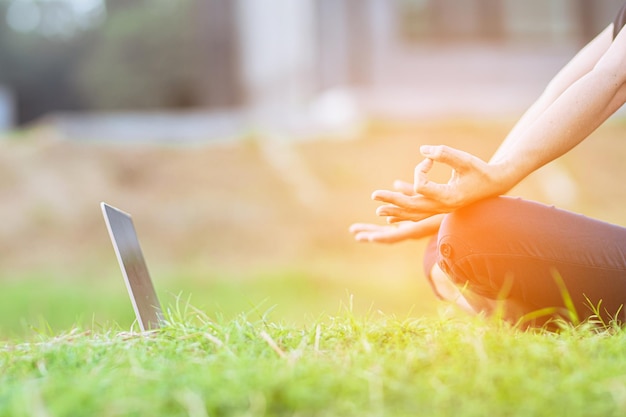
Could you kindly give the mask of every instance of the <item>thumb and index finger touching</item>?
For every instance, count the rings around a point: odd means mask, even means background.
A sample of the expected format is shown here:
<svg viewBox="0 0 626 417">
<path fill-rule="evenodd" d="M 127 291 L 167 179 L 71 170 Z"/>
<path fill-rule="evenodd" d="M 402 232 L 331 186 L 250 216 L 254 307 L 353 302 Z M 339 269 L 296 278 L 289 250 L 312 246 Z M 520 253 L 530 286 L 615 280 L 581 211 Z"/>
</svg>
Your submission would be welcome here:
<svg viewBox="0 0 626 417">
<path fill-rule="evenodd" d="M 412 207 L 415 202 L 413 198 L 417 197 L 438 199 L 448 193 L 449 184 L 441 184 L 428 179 L 428 175 L 435 162 L 446 164 L 456 171 L 461 171 L 467 166 L 466 153 L 443 145 L 437 146 L 423 145 L 420 150 L 425 159 L 415 166 L 413 184 L 398 180 L 394 182 L 394 187 L 396 191 L 378 190 L 372 194 L 372 199 L 386 202 L 395 205 L 405 207 Z M 425 209 L 431 205 L 426 201 L 421 201 L 420 207 Z"/>
<path fill-rule="evenodd" d="M 427 159 L 431 160 L 431 161 L 445 164 L 457 171 L 461 172 L 470 168 L 471 168 L 473 156 L 466 152 L 444 145 L 439 145 L 435 146 L 431 145 L 424 145 L 420 147 L 420 153 Z"/>
<path fill-rule="evenodd" d="M 428 174 L 432 168 L 435 162 L 442 163 L 450 167 L 457 172 L 465 170 L 468 164 L 467 155 L 463 152 L 444 145 L 435 146 L 429 145 L 422 145 L 420 149 L 421 154 L 426 158 L 415 167 L 414 176 L 414 192 L 429 198 L 440 198 L 450 187 L 446 184 L 437 183 L 428 179 Z"/>
<path fill-rule="evenodd" d="M 392 216 L 397 215 L 398 208 L 404 208 L 414 215 L 408 216 L 404 212 L 399 215 L 399 219 L 416 221 L 431 216 L 436 213 L 449 211 L 446 203 L 452 193 L 451 185 L 447 183 L 443 184 L 428 179 L 428 175 L 436 162 L 447 165 L 457 172 L 462 172 L 470 168 L 471 162 L 468 158 L 472 156 L 459 150 L 443 145 L 436 146 L 424 145 L 419 150 L 425 158 L 415 167 L 413 184 L 397 180 L 394 184 L 396 191 L 378 190 L 372 194 L 372 199 L 384 202 L 389 205 L 380 207 L 376 212 L 380 215 Z M 388 214 L 391 209 L 395 214 Z"/>
</svg>

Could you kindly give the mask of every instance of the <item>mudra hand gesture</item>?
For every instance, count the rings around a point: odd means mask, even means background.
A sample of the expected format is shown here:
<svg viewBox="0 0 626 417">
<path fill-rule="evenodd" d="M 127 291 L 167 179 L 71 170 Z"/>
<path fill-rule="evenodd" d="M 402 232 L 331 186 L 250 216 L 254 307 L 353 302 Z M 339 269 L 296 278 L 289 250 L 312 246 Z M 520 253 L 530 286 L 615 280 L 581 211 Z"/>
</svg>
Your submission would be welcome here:
<svg viewBox="0 0 626 417">
<path fill-rule="evenodd" d="M 487 163 L 472 154 L 443 145 L 438 146 L 422 146 L 420 150 L 425 159 L 416 166 L 414 174 L 414 183 L 410 194 L 403 190 L 399 192 L 383 190 L 375 191 L 372 195 L 373 199 L 387 204 L 379 207 L 376 212 L 380 216 L 387 216 L 390 223 L 409 220 L 419 221 L 437 214 L 450 212 L 484 198 L 500 194 L 506 192 L 509 186 L 505 180 L 505 167 L 499 164 Z M 428 179 L 428 174 L 435 163 L 442 163 L 452 168 L 452 175 L 446 184 L 437 183 Z"/>
<path fill-rule="evenodd" d="M 381 225 L 357 223 L 351 226 L 350 230 L 358 241 L 366 241 L 384 243 L 393 243 L 407 239 L 417 239 L 431 235 L 437 232 L 444 214 L 486 197 L 497 195 L 507 190 L 508 185 L 504 178 L 505 168 L 498 164 L 490 164 L 471 154 L 446 146 L 422 146 L 420 150 L 425 159 L 415 167 L 413 184 L 396 180 L 394 187 L 396 191 L 378 190 L 372 194 L 372 199 L 386 203 L 378 208 L 376 212 L 379 216 L 386 216 L 389 225 Z M 451 179 L 445 184 L 437 183 L 428 179 L 428 173 L 436 162 L 446 164 L 452 168 Z"/>
</svg>

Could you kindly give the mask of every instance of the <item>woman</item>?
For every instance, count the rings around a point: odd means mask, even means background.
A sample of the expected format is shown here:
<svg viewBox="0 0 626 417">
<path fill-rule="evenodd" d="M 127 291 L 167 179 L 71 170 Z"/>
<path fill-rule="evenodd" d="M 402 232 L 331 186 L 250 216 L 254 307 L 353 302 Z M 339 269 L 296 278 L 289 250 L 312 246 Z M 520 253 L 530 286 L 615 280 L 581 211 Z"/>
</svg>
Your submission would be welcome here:
<svg viewBox="0 0 626 417">
<path fill-rule="evenodd" d="M 434 235 L 425 257 L 426 272 L 437 294 L 443 298 L 454 301 L 470 311 L 500 312 L 511 321 L 523 320 L 535 325 L 557 316 L 576 322 L 589 317 L 623 320 L 626 297 L 626 228 L 602 222 L 534 202 L 501 196 L 532 172 L 569 151 L 587 137 L 626 101 L 626 30 L 621 30 L 625 23 L 626 3 L 614 21 L 574 57 L 553 79 L 539 98 L 527 111 L 507 136 L 490 160 L 486 162 L 468 153 L 446 146 L 421 146 L 420 151 L 424 159 L 415 167 L 414 184 L 396 182 L 396 191 L 378 190 L 371 197 L 383 203 L 377 210 L 378 216 L 386 216 L 390 225 L 355 224 L 350 229 L 358 241 L 391 242 Z M 454 169 L 448 184 L 441 184 L 428 180 L 428 174 L 435 163 L 442 163 Z"/>
</svg>

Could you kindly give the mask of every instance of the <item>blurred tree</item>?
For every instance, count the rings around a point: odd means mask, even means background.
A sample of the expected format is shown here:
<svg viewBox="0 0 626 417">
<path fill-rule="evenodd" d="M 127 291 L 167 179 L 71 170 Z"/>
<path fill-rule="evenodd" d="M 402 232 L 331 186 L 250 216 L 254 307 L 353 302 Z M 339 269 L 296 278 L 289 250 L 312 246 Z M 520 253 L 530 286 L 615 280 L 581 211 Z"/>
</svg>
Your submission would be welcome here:
<svg viewBox="0 0 626 417">
<path fill-rule="evenodd" d="M 73 69 L 81 59 L 82 53 L 90 43 L 89 33 L 81 31 L 81 36 L 75 36 L 62 29 L 67 27 L 58 24 L 61 19 L 65 19 L 70 15 L 65 2 L 48 0 L 40 11 L 39 25 L 31 31 L 17 31 L 8 26 L 8 12 L 11 2 L 3 0 L 0 4 L 0 83 L 8 86 L 17 98 L 17 123 L 22 124 L 37 118 L 51 110 L 71 110 L 80 108 L 84 105 L 74 85 Z"/>
<path fill-rule="evenodd" d="M 233 51 L 236 38 L 221 30 L 216 35 L 208 30 L 211 20 L 228 22 L 232 17 L 232 3 L 227 0 L 181 0 L 174 2 L 167 0 L 133 1 L 107 0 L 108 18 L 80 69 L 79 84 L 84 95 L 92 107 L 103 109 L 122 109 L 183 108 L 202 106 L 229 106 L 237 103 L 237 74 Z M 227 92 L 218 97 L 223 87 L 227 85 Z"/>
<path fill-rule="evenodd" d="M 0 0 L 0 83 L 8 86 L 17 98 L 18 123 L 23 124 L 50 112 L 61 110 L 179 108 L 196 107 L 228 107 L 240 103 L 235 14 L 236 3 L 229 0 L 117 0 L 89 1 L 99 6 L 100 17 L 76 15 L 76 3 L 69 0 Z M 16 12 L 15 4 L 36 11 L 34 20 L 24 21 L 23 9 Z M 17 15 L 18 22 L 10 22 Z M 87 3 L 81 0 L 83 9 Z"/>
<path fill-rule="evenodd" d="M 114 14 L 130 7 L 135 7 L 143 5 L 148 6 L 147 2 L 143 0 L 104 0 L 105 6 L 107 10 L 110 14 Z"/>
</svg>

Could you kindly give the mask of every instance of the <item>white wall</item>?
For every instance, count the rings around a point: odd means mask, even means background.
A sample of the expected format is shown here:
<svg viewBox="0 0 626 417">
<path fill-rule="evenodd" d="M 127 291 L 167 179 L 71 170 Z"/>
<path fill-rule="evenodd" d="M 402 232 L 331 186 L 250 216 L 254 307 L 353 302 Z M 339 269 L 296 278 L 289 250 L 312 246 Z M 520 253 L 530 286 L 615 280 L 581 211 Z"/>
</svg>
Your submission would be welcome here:
<svg viewBox="0 0 626 417">
<path fill-rule="evenodd" d="M 315 53 L 316 49 L 314 25 L 315 19 L 313 0 L 239 0 L 237 11 L 241 71 L 244 99 L 254 116 L 264 120 L 284 117 L 286 113 L 296 111 L 310 100 L 315 91 Z"/>
</svg>

